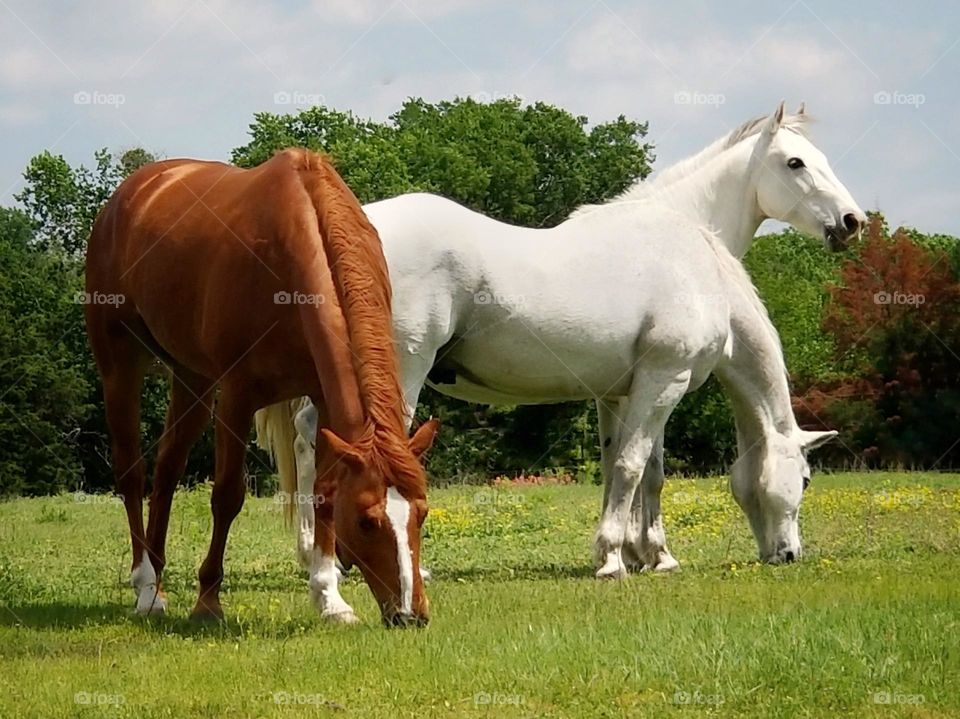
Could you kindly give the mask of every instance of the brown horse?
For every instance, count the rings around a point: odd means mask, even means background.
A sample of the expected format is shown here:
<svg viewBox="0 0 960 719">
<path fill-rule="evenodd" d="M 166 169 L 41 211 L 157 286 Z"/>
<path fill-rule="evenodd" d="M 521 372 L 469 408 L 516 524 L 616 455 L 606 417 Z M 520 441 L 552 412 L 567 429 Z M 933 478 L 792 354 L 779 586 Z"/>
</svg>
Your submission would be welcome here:
<svg viewBox="0 0 960 719">
<path fill-rule="evenodd" d="M 123 182 L 97 218 L 88 247 L 86 271 L 88 335 L 102 380 L 118 492 L 122 495 L 129 523 L 133 556 L 131 580 L 140 614 L 165 611 L 160 582 L 172 496 L 192 446 L 215 416 L 216 465 L 212 496 L 213 530 L 209 552 L 199 571 L 200 588 L 193 616 L 222 616 L 219 594 L 223 576 L 223 557 L 229 528 L 245 501 L 244 459 L 252 415 L 260 406 L 307 394 L 324 410 L 317 434 L 316 533 L 311 585 L 321 590 L 338 554 L 344 565 L 358 565 L 388 624 L 426 623 L 429 608 L 419 571 L 420 529 L 427 511 L 425 474 L 418 458 L 432 443 L 437 424 L 428 422 L 407 441 L 391 326 L 389 281 L 379 239 L 352 193 L 325 158 L 304 150 L 286 150 L 252 171 L 214 162 L 171 160 L 145 166 Z M 160 440 L 146 534 L 143 525 L 144 464 L 139 445 L 140 389 L 145 372 L 158 357 L 172 372 L 172 388 L 165 429 Z M 320 609 L 330 620 L 351 621 L 356 617 L 320 596 Z"/>
</svg>

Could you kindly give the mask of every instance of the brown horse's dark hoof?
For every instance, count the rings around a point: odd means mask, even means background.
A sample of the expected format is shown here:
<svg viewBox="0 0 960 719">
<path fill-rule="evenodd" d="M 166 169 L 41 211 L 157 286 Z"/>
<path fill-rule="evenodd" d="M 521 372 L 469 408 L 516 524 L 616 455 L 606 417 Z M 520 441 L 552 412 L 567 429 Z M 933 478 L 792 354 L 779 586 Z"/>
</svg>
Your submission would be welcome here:
<svg viewBox="0 0 960 719">
<path fill-rule="evenodd" d="M 213 599 L 207 598 L 205 599 L 199 599 L 190 615 L 191 621 L 201 622 L 218 621 L 223 621 L 224 615 L 223 610 L 218 599 Z"/>
</svg>

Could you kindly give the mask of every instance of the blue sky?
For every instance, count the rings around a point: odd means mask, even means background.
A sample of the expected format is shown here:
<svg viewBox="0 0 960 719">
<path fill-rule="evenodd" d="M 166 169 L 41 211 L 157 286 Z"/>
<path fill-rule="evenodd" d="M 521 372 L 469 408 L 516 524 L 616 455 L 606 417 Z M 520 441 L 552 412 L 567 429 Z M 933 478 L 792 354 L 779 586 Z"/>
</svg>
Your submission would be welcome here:
<svg viewBox="0 0 960 719">
<path fill-rule="evenodd" d="M 818 121 L 813 137 L 864 209 L 881 209 L 892 223 L 960 235 L 960 89 L 960 7 L 946 1 L 884 4 L 806 0 L 766 2 L 624 2 L 616 0 L 505 2 L 496 0 L 291 0 L 269 3 L 244 0 L 146 0 L 134 3 L 99 0 L 0 0 L 0 202 L 10 205 L 29 157 L 48 148 L 75 163 L 90 163 L 95 148 L 118 150 L 140 145 L 162 155 L 227 159 L 230 149 L 245 142 L 254 111 L 288 111 L 294 106 L 276 103 L 289 96 L 383 119 L 409 95 L 435 100 L 466 94 L 481 98 L 509 95 L 555 103 L 598 123 L 622 115 L 650 122 L 649 138 L 657 147 L 656 169 L 694 152 L 748 117 L 771 111 L 782 97 L 793 108 L 803 99 Z"/>
</svg>

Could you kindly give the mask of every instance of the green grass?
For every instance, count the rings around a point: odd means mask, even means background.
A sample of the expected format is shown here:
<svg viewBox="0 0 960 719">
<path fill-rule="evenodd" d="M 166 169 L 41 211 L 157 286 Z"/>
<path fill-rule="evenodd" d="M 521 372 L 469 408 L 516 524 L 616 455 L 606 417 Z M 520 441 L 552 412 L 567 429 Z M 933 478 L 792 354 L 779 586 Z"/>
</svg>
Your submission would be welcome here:
<svg viewBox="0 0 960 719">
<path fill-rule="evenodd" d="M 960 717 L 960 476 L 918 474 L 853 474 L 816 477 L 805 501 L 802 522 L 806 554 L 802 563 L 783 567 L 759 566 L 750 533 L 721 480 L 669 481 L 663 501 L 669 542 L 684 571 L 670 576 L 633 576 L 623 582 L 600 582 L 592 578 L 591 539 L 598 516 L 600 490 L 589 486 L 445 489 L 433 491 L 424 553 L 436 577 L 429 587 L 433 619 L 427 630 L 384 630 L 367 589 L 354 575 L 345 582 L 343 593 L 365 622 L 356 627 L 323 626 L 311 609 L 305 575 L 298 570 L 278 506 L 265 498 L 248 500 L 228 545 L 224 625 L 194 625 L 186 617 L 195 598 L 195 574 L 209 538 L 208 490 L 177 494 L 171 526 L 167 584 L 171 612 L 158 620 L 133 617 L 126 526 L 122 509 L 104 498 L 19 499 L 0 504 L 0 717 L 37 717 L 484 716 L 897 716 Z"/>
</svg>

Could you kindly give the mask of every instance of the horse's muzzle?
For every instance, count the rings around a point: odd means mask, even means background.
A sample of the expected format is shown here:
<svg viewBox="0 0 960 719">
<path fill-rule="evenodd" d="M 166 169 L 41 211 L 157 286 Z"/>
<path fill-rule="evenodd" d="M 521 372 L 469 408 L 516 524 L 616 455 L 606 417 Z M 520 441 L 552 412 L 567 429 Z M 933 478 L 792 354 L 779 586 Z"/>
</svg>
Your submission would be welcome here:
<svg viewBox="0 0 960 719">
<path fill-rule="evenodd" d="M 402 628 L 417 627 L 419 628 L 426 627 L 429 622 L 429 617 L 424 615 L 419 615 L 411 613 L 394 612 L 390 614 L 383 613 L 382 618 L 384 625 L 389 628 Z"/>
</svg>

